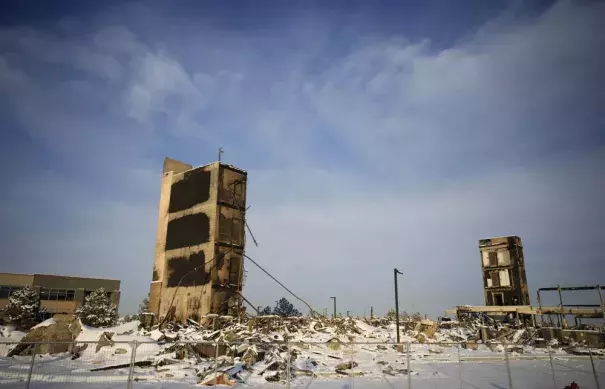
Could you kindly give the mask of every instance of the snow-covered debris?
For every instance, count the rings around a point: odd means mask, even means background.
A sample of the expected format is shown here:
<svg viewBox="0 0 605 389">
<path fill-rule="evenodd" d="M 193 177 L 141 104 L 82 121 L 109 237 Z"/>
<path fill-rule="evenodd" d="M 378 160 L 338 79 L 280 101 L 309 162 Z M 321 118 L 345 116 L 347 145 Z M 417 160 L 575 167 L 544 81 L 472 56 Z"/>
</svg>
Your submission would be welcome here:
<svg viewBox="0 0 605 389">
<path fill-rule="evenodd" d="M 10 325 L 8 326 L 0 326 L 0 342 L 18 342 L 27 334 L 24 332 L 16 330 L 14 326 Z"/>
<path fill-rule="evenodd" d="M 342 379 L 343 375 L 375 378 L 407 375 L 410 368 L 407 364 L 406 345 L 397 349 L 393 344 L 375 344 L 379 342 L 393 343 L 397 337 L 394 319 L 377 318 L 371 320 L 359 318 L 330 319 L 324 318 L 284 318 L 273 316 L 255 317 L 240 323 L 231 318 L 224 318 L 214 315 L 210 320 L 204 319 L 186 326 L 170 323 L 149 332 L 139 328 L 139 322 L 126 323 L 119 326 L 100 329 L 84 326 L 74 342 L 72 357 L 86 370 L 125 369 L 132 357 L 134 340 L 140 343 L 136 351 L 136 373 L 148 380 L 168 380 L 200 384 L 239 383 L 261 386 L 269 382 L 284 383 L 289 371 L 292 380 Z M 412 374 L 422 374 L 422 363 L 433 361 L 457 361 L 458 352 L 467 357 L 502 357 L 505 345 L 511 357 L 522 354 L 544 354 L 544 350 L 537 350 L 513 344 L 513 340 L 523 341 L 527 338 L 523 331 L 501 328 L 497 331 L 504 337 L 484 343 L 479 340 L 480 327 L 467 323 L 461 323 L 443 328 L 430 320 L 408 320 L 401 327 L 400 339 L 403 343 L 410 342 Z M 102 348 L 85 342 L 103 340 Z M 449 343 L 462 341 L 462 348 Z M 418 344 L 418 338 L 422 338 L 424 344 Z"/>
<path fill-rule="evenodd" d="M 157 329 L 155 329 L 149 333 L 149 338 L 156 342 L 160 341 L 164 339 L 164 333 Z"/>
<path fill-rule="evenodd" d="M 54 318 L 50 318 L 38 324 L 31 328 L 33 329 L 43 327 L 47 327 L 56 324 L 56 322 Z"/>
<path fill-rule="evenodd" d="M 46 323 L 42 326 L 35 326 L 22 338 L 20 344 L 18 345 L 9 352 L 8 356 L 19 355 L 28 355 L 34 347 L 31 343 L 36 342 L 40 343 L 35 347 L 36 353 L 44 354 L 49 353 L 51 354 L 65 352 L 69 350 L 70 344 L 80 333 L 80 324 L 76 317 L 72 315 L 56 315 L 54 321 Z"/>
</svg>

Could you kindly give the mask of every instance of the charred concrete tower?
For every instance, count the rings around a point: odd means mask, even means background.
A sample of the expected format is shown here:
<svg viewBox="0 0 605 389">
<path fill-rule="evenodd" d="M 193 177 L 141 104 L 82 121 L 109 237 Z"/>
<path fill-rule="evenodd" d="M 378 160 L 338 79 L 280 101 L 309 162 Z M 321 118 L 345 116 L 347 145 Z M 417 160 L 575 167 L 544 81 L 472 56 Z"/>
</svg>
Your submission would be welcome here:
<svg viewBox="0 0 605 389">
<path fill-rule="evenodd" d="M 150 309 L 159 319 L 168 315 L 180 322 L 190 318 L 197 320 L 205 314 L 225 314 L 238 315 L 241 308 L 239 294 L 243 285 L 243 255 L 245 243 L 244 221 L 246 205 L 247 172 L 221 162 L 216 162 L 196 168 L 181 162 L 166 158 L 164 162 L 161 190 L 153 279 L 150 288 Z"/>
<path fill-rule="evenodd" d="M 518 236 L 509 236 L 486 239 L 479 240 L 479 247 L 481 254 L 484 287 L 485 301 L 487 306 L 530 305 L 524 262 L 522 241 Z"/>
</svg>

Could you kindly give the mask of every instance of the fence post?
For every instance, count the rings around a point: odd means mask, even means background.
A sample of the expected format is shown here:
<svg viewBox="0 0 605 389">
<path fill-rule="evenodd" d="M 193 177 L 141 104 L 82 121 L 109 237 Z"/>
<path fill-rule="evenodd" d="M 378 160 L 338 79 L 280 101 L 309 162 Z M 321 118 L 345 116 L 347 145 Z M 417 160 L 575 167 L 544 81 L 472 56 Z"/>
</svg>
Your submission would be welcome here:
<svg viewBox="0 0 605 389">
<path fill-rule="evenodd" d="M 354 352 L 355 354 L 354 344 L 350 342 L 350 347 L 353 349 L 351 350 L 350 351 L 351 373 L 349 379 L 349 383 L 350 389 L 354 389 L 354 371 L 353 371 L 355 367 L 354 364 Z"/>
<path fill-rule="evenodd" d="M 214 376 L 214 388 L 216 388 L 218 379 L 218 360 L 219 348 L 219 344 L 217 340 L 216 344 L 215 357 Z"/>
<path fill-rule="evenodd" d="M 556 379 L 554 365 L 552 355 L 551 348 L 552 347 L 548 346 L 548 351 L 550 363 L 551 371 L 553 379 L 553 388 L 555 389 L 559 389 L 557 388 Z"/>
<path fill-rule="evenodd" d="M 32 357 L 27 380 L 26 385 L 26 389 L 29 389 L 35 361 L 36 352 L 36 348 L 37 344 L 33 342 L 32 347 L 33 345 L 32 353 Z"/>
<path fill-rule="evenodd" d="M 460 388 L 462 389 L 463 387 L 463 375 L 462 370 L 463 366 L 462 366 L 460 350 L 461 346 L 459 342 L 457 345 L 457 351 L 459 367 L 459 372 Z"/>
<path fill-rule="evenodd" d="M 591 365 L 595 381 L 596 387 L 598 389 L 600 389 L 600 387 L 597 373 L 595 367 L 594 363 L 593 358 L 592 352 L 590 347 L 588 347 L 589 354 L 590 358 Z"/>
<path fill-rule="evenodd" d="M 513 389 L 512 375 L 511 374 L 509 359 L 508 354 L 507 345 L 505 341 L 503 341 L 505 357 L 507 372 L 508 375 L 509 389 Z"/>
<path fill-rule="evenodd" d="M 290 345 L 289 341 L 287 339 L 286 343 L 287 351 L 287 356 L 286 369 L 287 377 L 286 388 L 289 389 L 290 389 L 291 372 L 290 371 L 291 354 Z"/>
<path fill-rule="evenodd" d="M 137 340 L 134 340 L 131 346 L 132 350 L 130 364 L 129 369 L 129 373 L 128 377 L 127 386 L 128 389 L 132 389 L 133 376 L 134 372 L 135 360 L 136 356 L 137 344 Z"/>
<path fill-rule="evenodd" d="M 411 349 L 410 344 L 410 342 L 407 342 L 406 353 L 407 364 L 408 382 L 408 389 L 411 389 L 411 375 L 410 356 Z"/>
</svg>

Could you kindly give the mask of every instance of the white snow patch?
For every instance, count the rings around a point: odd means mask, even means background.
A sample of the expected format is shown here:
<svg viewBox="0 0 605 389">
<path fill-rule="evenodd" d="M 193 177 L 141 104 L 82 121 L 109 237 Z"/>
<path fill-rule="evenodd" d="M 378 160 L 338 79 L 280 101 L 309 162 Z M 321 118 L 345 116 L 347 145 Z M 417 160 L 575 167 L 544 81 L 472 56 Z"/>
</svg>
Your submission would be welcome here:
<svg viewBox="0 0 605 389">
<path fill-rule="evenodd" d="M 10 325 L 8 326 L 0 326 L 0 342 L 19 342 L 26 334 L 25 332 L 19 331 L 14 328 L 15 327 Z"/>
<path fill-rule="evenodd" d="M 31 328 L 33 329 L 37 328 L 46 327 L 56 324 L 56 322 L 54 318 L 50 318 L 38 324 Z"/>
<path fill-rule="evenodd" d="M 378 329 L 368 324 L 363 321 L 359 320 L 355 320 L 355 325 L 361 330 L 367 333 L 372 333 L 376 331 Z"/>
</svg>

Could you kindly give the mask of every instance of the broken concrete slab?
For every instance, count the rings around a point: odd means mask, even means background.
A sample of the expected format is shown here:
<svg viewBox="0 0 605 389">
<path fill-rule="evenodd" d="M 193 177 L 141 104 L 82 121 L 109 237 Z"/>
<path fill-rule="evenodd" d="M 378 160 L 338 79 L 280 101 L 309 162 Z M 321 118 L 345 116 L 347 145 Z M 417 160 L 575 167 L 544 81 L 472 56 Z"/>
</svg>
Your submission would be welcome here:
<svg viewBox="0 0 605 389">
<path fill-rule="evenodd" d="M 153 340 L 153 341 L 158 342 L 164 339 L 164 333 L 161 331 L 157 329 L 151 331 L 148 336 Z"/>
<path fill-rule="evenodd" d="M 211 373 L 204 377 L 200 383 L 202 385 L 207 386 L 224 385 L 231 386 L 235 385 L 235 381 L 228 374 L 221 372 Z"/>
<path fill-rule="evenodd" d="M 52 354 L 66 352 L 70 351 L 73 346 L 70 342 L 74 341 L 81 331 L 81 326 L 78 318 L 74 315 L 55 315 L 52 321 L 48 321 L 45 326 L 35 326 L 22 338 L 19 344 L 8 353 L 8 356 L 21 355 L 30 355 L 34 351 L 31 343 L 37 343 L 35 351 L 36 354 Z"/>
<path fill-rule="evenodd" d="M 95 352 L 98 352 L 102 347 L 106 347 L 107 346 L 112 347 L 114 344 L 112 338 L 114 334 L 113 332 L 103 332 L 99 337 L 98 342 L 97 340 Z"/>
<path fill-rule="evenodd" d="M 91 369 L 90 370 L 91 372 L 109 370 L 115 369 L 126 368 L 130 367 L 130 363 L 128 362 L 129 363 L 111 364 Z M 134 365 L 139 367 L 143 367 L 152 366 L 153 362 L 152 360 L 143 360 L 139 361 L 135 361 Z"/>
<path fill-rule="evenodd" d="M 338 373 L 344 372 L 347 370 L 353 369 L 354 368 L 358 366 L 358 363 L 357 363 L 353 361 L 348 361 L 350 362 L 344 362 L 339 364 L 335 367 L 335 371 Z"/>
</svg>

